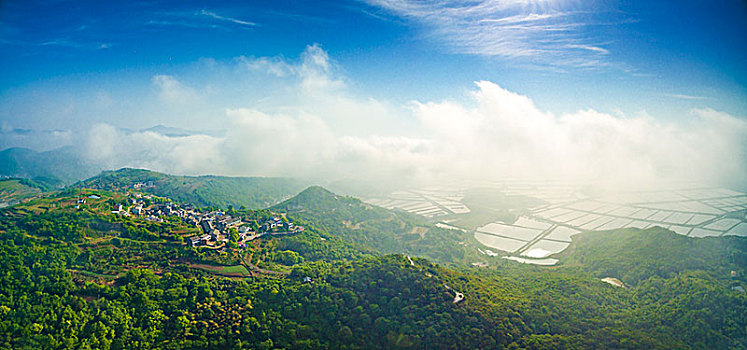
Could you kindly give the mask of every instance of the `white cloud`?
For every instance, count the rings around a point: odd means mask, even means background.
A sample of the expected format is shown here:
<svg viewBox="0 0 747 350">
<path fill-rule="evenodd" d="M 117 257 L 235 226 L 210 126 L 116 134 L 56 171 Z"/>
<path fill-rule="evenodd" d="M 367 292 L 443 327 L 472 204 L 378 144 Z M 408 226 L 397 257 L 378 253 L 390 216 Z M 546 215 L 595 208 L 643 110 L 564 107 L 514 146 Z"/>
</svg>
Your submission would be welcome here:
<svg viewBox="0 0 747 350">
<path fill-rule="evenodd" d="M 425 136 L 383 134 L 353 135 L 344 132 L 327 115 L 298 110 L 292 114 L 266 113 L 252 109 L 230 109 L 226 112 L 230 121 L 225 137 L 196 136 L 171 138 L 151 132 L 126 135 L 114 132 L 111 127 L 98 126 L 91 134 L 90 151 L 101 158 L 119 160 L 119 166 L 141 166 L 163 171 L 192 174 L 215 173 L 231 175 L 298 176 L 324 179 L 355 178 L 378 182 L 450 181 L 519 178 L 537 180 L 587 180 L 625 186 L 647 186 L 657 181 L 673 179 L 725 185 L 738 185 L 747 179 L 746 152 L 747 122 L 713 110 L 694 110 L 689 123 L 679 125 L 659 122 L 650 117 L 622 118 L 590 110 L 561 115 L 540 111 L 529 98 L 508 91 L 493 83 L 482 81 L 473 95 L 475 105 L 451 102 L 416 103 L 412 111 L 420 123 L 417 131 Z"/>
<path fill-rule="evenodd" d="M 605 55 L 609 54 L 609 50 L 605 49 L 601 47 L 588 45 L 570 44 L 565 46 L 567 47 L 565 48 L 574 49 L 579 49 L 586 50 L 598 53 Z"/>
<path fill-rule="evenodd" d="M 220 152 L 220 146 L 225 140 L 207 135 L 194 135 L 179 137 L 171 137 L 150 131 L 127 132 L 104 123 L 92 126 L 82 144 L 83 155 L 105 168 L 115 169 L 123 167 L 137 167 L 177 174 L 188 174 L 193 175 L 222 172 L 225 167 L 225 158 Z"/>
<path fill-rule="evenodd" d="M 173 26 L 197 29 L 215 29 L 227 31 L 231 31 L 234 29 L 251 29 L 260 26 L 258 23 L 233 17 L 222 15 L 206 9 L 195 11 L 191 10 L 187 11 L 175 11 L 155 12 L 150 14 L 150 18 L 145 22 L 147 25 L 164 26 Z"/>
<path fill-rule="evenodd" d="M 269 57 L 251 58 L 242 56 L 236 59 L 242 67 L 252 71 L 258 71 L 279 77 L 286 77 L 295 74 L 296 70 L 294 66 L 279 58 L 267 58 Z"/>
<path fill-rule="evenodd" d="M 259 25 L 253 22 L 238 19 L 219 15 L 217 13 L 203 9 L 200 12 L 201 15 L 210 17 L 211 18 L 236 24 L 249 27 L 254 27 Z"/>
<path fill-rule="evenodd" d="M 178 104 L 188 102 L 197 97 L 197 92 L 193 89 L 185 85 L 172 76 L 166 75 L 156 75 L 152 77 L 151 81 L 158 90 L 161 100 L 168 103 Z"/>
<path fill-rule="evenodd" d="M 155 131 L 126 132 L 104 122 L 93 126 L 83 138 L 74 137 L 91 160 L 110 168 L 133 166 L 180 174 L 212 174 L 242 176 L 296 176 L 322 179 L 359 178 L 378 183 L 388 182 L 402 184 L 419 181 L 495 180 L 508 178 L 562 180 L 597 180 L 619 185 L 633 186 L 671 179 L 688 180 L 740 188 L 747 182 L 747 122 L 743 119 L 709 109 L 698 109 L 676 121 L 664 121 L 645 113 L 631 117 L 617 111 L 614 115 L 592 110 L 561 114 L 540 110 L 530 98 L 487 81 L 479 81 L 468 100 L 416 101 L 403 106 L 352 94 L 332 59 L 317 45 L 312 45 L 296 60 L 277 58 L 241 58 L 227 62 L 211 61 L 179 76 L 156 75 L 152 82 L 157 88 L 155 96 L 181 105 L 173 119 L 188 123 L 174 126 L 195 129 L 194 120 L 202 118 L 212 130 L 227 130 L 223 134 L 208 133 L 183 136 L 167 136 Z M 203 118 L 196 110 L 218 111 Z M 189 86 L 210 86 L 198 89 Z"/>
<path fill-rule="evenodd" d="M 669 93 L 665 93 L 664 96 L 678 99 L 689 100 L 706 100 L 709 98 L 708 97 L 692 95 L 682 94 Z"/>
<path fill-rule="evenodd" d="M 747 121 L 710 110 L 695 110 L 688 123 L 665 123 L 650 117 L 625 118 L 589 110 L 559 116 L 541 111 L 527 97 L 515 94 L 489 82 L 480 82 L 474 96 L 477 106 L 468 109 L 459 104 L 441 103 L 420 104 L 416 113 L 433 136 L 445 157 L 459 163 L 460 175 L 477 179 L 508 177 L 548 179 L 590 179 L 625 185 L 632 185 L 668 179 L 682 179 L 708 183 L 739 184 L 747 180 Z"/>
<path fill-rule="evenodd" d="M 69 130 L 53 129 L 44 130 L 18 129 L 14 127 L 5 120 L 0 125 L 0 149 L 4 149 L 12 147 L 21 147 L 33 149 L 39 151 L 44 151 L 68 145 L 72 143 L 74 137 L 73 132 Z"/>
<path fill-rule="evenodd" d="M 594 11 L 588 3 L 582 11 L 577 11 L 569 1 L 517 0 L 479 0 L 475 1 L 461 0 L 432 0 L 428 1 L 408 0 L 363 0 L 369 4 L 387 10 L 396 15 L 408 19 L 425 28 L 427 36 L 445 43 L 453 52 L 485 56 L 496 56 L 512 59 L 530 60 L 535 63 L 552 66 L 572 66 L 582 68 L 591 68 L 609 65 L 600 58 L 609 54 L 608 50 L 595 43 L 587 29 L 589 25 L 599 25 L 593 21 Z"/>
<path fill-rule="evenodd" d="M 227 110 L 231 123 L 224 145 L 227 154 L 236 155 L 231 158 L 230 170 L 238 174 L 243 173 L 248 169 L 253 169 L 259 174 L 279 176 L 296 175 L 323 170 L 318 166 L 327 163 L 327 159 L 334 148 L 335 137 L 327 124 L 319 116 L 304 114 L 291 116 L 278 114 L 272 115 L 249 109 Z"/>
</svg>

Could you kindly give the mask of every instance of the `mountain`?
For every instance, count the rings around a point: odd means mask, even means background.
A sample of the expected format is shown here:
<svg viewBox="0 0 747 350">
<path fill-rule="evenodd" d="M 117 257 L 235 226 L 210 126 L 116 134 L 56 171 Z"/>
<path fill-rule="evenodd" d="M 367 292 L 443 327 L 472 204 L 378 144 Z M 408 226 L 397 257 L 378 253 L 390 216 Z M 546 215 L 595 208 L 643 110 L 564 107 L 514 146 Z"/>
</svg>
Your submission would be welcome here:
<svg viewBox="0 0 747 350">
<path fill-rule="evenodd" d="M 181 176 L 171 175 L 140 169 L 123 168 L 115 171 L 105 171 L 96 176 L 74 184 L 73 187 L 123 191 L 137 185 L 144 192 L 173 199 L 180 202 L 193 204 L 201 207 L 210 206 L 225 208 L 231 206 L 237 208 L 244 206 L 250 208 L 265 208 L 293 195 L 302 189 L 307 184 L 302 180 L 286 178 L 238 177 L 210 176 Z"/>
<path fill-rule="evenodd" d="M 217 137 L 222 136 L 226 133 L 223 131 L 203 131 L 205 130 L 196 131 L 190 130 L 167 126 L 160 124 L 155 126 L 145 129 L 138 130 L 138 132 L 152 132 L 160 134 L 165 136 L 172 137 L 183 137 L 197 135 L 205 135 Z M 129 133 L 133 131 L 125 130 Z"/>
<path fill-rule="evenodd" d="M 69 184 L 97 174 L 101 169 L 78 155 L 73 148 L 68 146 L 42 152 L 38 152 L 25 148 L 9 148 L 0 152 L 0 176 L 24 178 L 45 178 L 47 182 L 60 186 L 64 184 Z"/>
<path fill-rule="evenodd" d="M 450 230 L 437 227 L 420 217 L 403 211 L 393 211 L 365 203 L 354 197 L 337 195 L 321 187 L 314 186 L 308 188 L 292 198 L 270 208 L 271 210 L 286 213 L 288 217 L 314 228 L 323 236 L 332 236 L 341 238 L 349 245 L 358 247 L 365 251 L 374 251 L 380 253 L 401 253 L 425 257 L 443 263 L 457 263 L 464 264 L 475 256 L 475 250 L 464 242 L 470 239 L 469 233 L 458 230 Z"/>
<path fill-rule="evenodd" d="M 287 211 L 295 211 L 299 212 L 303 211 L 324 212 L 334 211 L 341 207 L 364 206 L 366 205 L 353 197 L 341 197 L 320 186 L 310 186 L 291 198 L 273 206 L 271 209 Z"/>
</svg>

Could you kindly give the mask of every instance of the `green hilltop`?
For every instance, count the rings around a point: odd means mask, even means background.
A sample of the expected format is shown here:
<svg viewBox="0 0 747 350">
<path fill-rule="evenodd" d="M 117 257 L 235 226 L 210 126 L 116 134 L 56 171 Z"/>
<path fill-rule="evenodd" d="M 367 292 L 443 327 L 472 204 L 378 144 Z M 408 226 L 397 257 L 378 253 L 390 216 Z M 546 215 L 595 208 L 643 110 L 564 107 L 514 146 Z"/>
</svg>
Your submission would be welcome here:
<svg viewBox="0 0 747 350">
<path fill-rule="evenodd" d="M 442 263 L 456 263 L 463 264 L 476 255 L 474 249 L 470 251 L 463 243 L 472 237 L 464 231 L 450 230 L 436 227 L 421 217 L 402 211 L 389 210 L 365 203 L 354 197 L 337 195 L 319 186 L 312 186 L 290 199 L 270 208 L 272 210 L 287 213 L 288 217 L 316 229 L 322 236 L 340 238 L 348 245 L 366 251 L 373 251 L 381 253 L 404 253 L 424 257 Z"/>
</svg>

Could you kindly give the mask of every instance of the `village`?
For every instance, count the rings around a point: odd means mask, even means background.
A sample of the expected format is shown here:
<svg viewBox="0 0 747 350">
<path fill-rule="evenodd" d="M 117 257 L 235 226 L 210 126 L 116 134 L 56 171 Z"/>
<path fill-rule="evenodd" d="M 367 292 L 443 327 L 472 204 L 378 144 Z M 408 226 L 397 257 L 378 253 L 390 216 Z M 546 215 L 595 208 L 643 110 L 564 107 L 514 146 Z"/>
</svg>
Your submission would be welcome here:
<svg viewBox="0 0 747 350">
<path fill-rule="evenodd" d="M 162 198 L 137 192 L 132 193 L 127 193 L 130 206 L 126 207 L 122 204 L 116 204 L 111 213 L 119 215 L 138 217 L 155 222 L 165 222 L 164 217 L 176 217 L 185 223 L 199 227 L 202 233 L 187 238 L 187 243 L 194 247 L 206 246 L 215 249 L 224 247 L 228 242 L 232 241 L 237 243 L 238 248 L 244 248 L 248 242 L 256 239 L 265 235 L 286 235 L 305 231 L 304 227 L 295 225 L 286 219 L 284 215 L 272 213 L 269 217 L 256 220 L 251 220 L 234 217 L 220 210 L 205 212 L 201 211 L 191 204 L 181 205 Z M 78 205 L 85 204 L 87 198 L 78 198 Z M 137 184 L 132 188 L 137 189 L 145 187 L 141 184 Z M 98 195 L 91 195 L 87 199 L 99 199 Z"/>
</svg>

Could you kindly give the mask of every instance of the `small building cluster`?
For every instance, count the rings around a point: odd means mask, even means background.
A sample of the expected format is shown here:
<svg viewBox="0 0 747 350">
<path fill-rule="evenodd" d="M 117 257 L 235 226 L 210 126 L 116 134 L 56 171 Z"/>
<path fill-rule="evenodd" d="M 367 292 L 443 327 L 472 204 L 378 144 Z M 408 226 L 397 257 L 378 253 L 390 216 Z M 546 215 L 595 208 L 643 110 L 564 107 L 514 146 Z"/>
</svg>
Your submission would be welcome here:
<svg viewBox="0 0 747 350">
<path fill-rule="evenodd" d="M 80 209 L 80 206 L 86 204 L 86 198 L 82 197 L 83 198 L 78 198 L 76 202 L 75 209 Z"/>
<path fill-rule="evenodd" d="M 154 183 L 151 181 L 147 181 L 149 182 L 138 182 L 132 185 L 132 188 L 137 190 L 155 187 Z"/>
<path fill-rule="evenodd" d="M 238 234 L 238 247 L 245 247 L 245 242 L 253 240 L 266 234 L 277 235 L 289 234 L 304 231 L 304 227 L 295 225 L 291 222 L 282 219 L 278 215 L 258 221 L 246 221 L 241 218 L 235 218 L 221 211 L 201 212 L 192 205 L 181 205 L 171 202 L 159 203 L 147 205 L 144 199 L 154 199 L 150 196 L 136 193 L 129 198 L 132 204 L 128 211 L 119 204 L 113 212 L 123 215 L 132 215 L 144 218 L 151 221 L 164 222 L 163 216 L 178 217 L 184 222 L 198 227 L 202 230 L 202 234 L 189 237 L 189 243 L 193 246 L 209 246 L 222 245 L 230 240 L 231 230 L 235 229 Z M 257 227 L 256 231 L 253 227 Z"/>
</svg>

